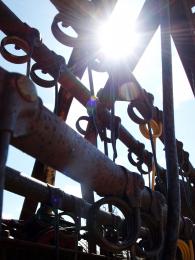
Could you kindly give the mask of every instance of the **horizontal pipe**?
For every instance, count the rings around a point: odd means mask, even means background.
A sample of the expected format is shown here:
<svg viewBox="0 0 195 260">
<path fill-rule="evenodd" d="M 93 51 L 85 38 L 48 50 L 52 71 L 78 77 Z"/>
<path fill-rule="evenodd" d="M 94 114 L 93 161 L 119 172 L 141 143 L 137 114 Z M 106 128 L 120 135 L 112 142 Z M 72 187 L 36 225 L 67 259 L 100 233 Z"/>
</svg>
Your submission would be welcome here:
<svg viewBox="0 0 195 260">
<path fill-rule="evenodd" d="M 22 173 L 9 167 L 6 167 L 5 172 L 5 190 L 12 192 L 21 196 L 27 197 L 42 203 L 47 204 L 51 203 L 51 194 L 55 194 L 57 198 L 60 198 L 60 203 L 58 203 L 58 208 L 61 210 L 78 214 L 80 217 L 87 218 L 88 214 L 91 204 L 84 200 L 73 195 L 68 194 L 56 187 L 47 184 L 32 177 L 29 177 Z M 141 201 L 140 205 L 142 210 L 146 211 L 146 212 L 151 210 L 152 202 L 156 193 L 151 191 L 146 187 L 141 191 Z M 100 216 L 102 223 L 111 220 L 110 214 L 102 212 L 101 211 Z M 158 203 L 158 199 L 154 201 Z M 159 192 L 157 195 L 159 198 Z"/>
<path fill-rule="evenodd" d="M 39 111 L 36 111 L 36 118 L 32 119 L 29 123 L 30 130 L 27 135 L 15 138 L 12 139 L 11 144 L 17 148 L 59 171 L 79 182 L 87 184 L 100 194 L 108 195 L 113 194 L 123 195 L 126 187 L 126 177 L 121 167 L 116 165 L 108 158 L 91 144 L 80 136 L 72 129 L 44 106 L 40 105 Z"/>
<path fill-rule="evenodd" d="M 89 142 L 83 138 L 53 113 L 43 106 L 39 98 L 34 96 L 33 86 L 30 80 L 19 74 L 15 74 L 7 73 L 7 85 L 3 79 L 0 83 L 0 93 L 3 88 L 9 94 L 7 98 L 13 101 L 12 105 L 8 107 L 9 113 L 5 115 L 4 111 L 1 111 L 1 117 L 6 117 L 8 125 L 0 126 L 13 132 L 13 137 L 11 141 L 12 145 L 49 166 L 63 173 L 73 179 L 81 183 L 85 183 L 100 195 L 115 195 L 122 196 L 126 195 L 130 197 L 137 194 L 138 190 L 143 188 L 143 178 L 138 174 L 129 172 L 120 166 L 114 164 L 112 161 Z M 0 74 L 4 74 L 4 70 L 0 67 Z M 25 99 L 31 97 L 30 101 Z M 0 99 L 3 97 L 0 94 Z"/>
<path fill-rule="evenodd" d="M 37 202 L 41 202 L 47 205 L 51 205 L 51 194 L 55 194 L 56 197 L 60 198 L 58 205 L 58 208 L 64 211 L 73 213 L 83 218 L 87 218 L 90 210 L 91 204 L 84 200 L 75 196 L 66 193 L 58 188 L 52 186 L 48 186 L 47 184 L 36 179 L 25 175 L 20 172 L 13 169 L 9 167 L 6 167 L 5 172 L 5 190 L 12 192 L 25 197 L 30 198 L 37 201 Z M 159 193 L 151 192 L 146 186 L 141 193 L 141 210 L 149 213 L 153 212 L 153 214 L 158 216 L 159 210 L 159 205 L 162 204 L 162 198 Z M 189 218 L 181 217 L 180 220 L 180 234 L 186 239 L 195 241 L 195 226 Z M 104 224 L 110 223 L 116 220 L 113 220 L 114 215 L 111 216 L 109 213 L 101 212 L 100 210 L 98 219 Z M 166 222 L 166 213 L 164 216 Z M 166 207 L 166 204 L 163 205 Z"/>
<path fill-rule="evenodd" d="M 56 188 L 53 186 L 49 186 L 45 183 L 38 180 L 34 178 L 26 176 L 19 172 L 9 167 L 6 167 L 5 189 L 8 191 L 15 193 L 22 196 L 27 197 L 42 203 L 47 204 L 51 203 L 50 197 L 51 191 L 52 189 L 54 193 L 55 191 L 56 197 L 60 197 L 61 203 L 59 203 L 59 209 L 69 212 L 74 212 L 79 213 L 80 216 L 86 218 L 91 205 L 87 202 L 83 200 L 72 195 L 70 195 L 66 193 L 61 190 Z"/>
</svg>

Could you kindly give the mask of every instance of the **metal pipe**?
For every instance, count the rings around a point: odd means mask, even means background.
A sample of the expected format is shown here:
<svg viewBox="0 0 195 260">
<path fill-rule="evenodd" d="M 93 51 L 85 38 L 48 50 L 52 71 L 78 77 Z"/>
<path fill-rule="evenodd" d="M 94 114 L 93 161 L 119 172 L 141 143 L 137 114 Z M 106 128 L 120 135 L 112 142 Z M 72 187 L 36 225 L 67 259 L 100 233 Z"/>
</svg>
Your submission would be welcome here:
<svg viewBox="0 0 195 260">
<path fill-rule="evenodd" d="M 5 131 L 0 131 L 0 239 L 1 237 L 1 224 L 2 218 L 3 200 L 3 192 L 4 188 L 5 174 L 5 170 L 8 153 L 8 150 L 11 137 L 11 132 L 7 130 L 3 130 Z"/>
<path fill-rule="evenodd" d="M 174 124 L 174 116 L 173 97 L 172 74 L 172 59 L 171 48 L 170 25 L 169 0 L 160 0 L 161 6 L 161 35 L 162 71 L 163 93 L 163 116 L 164 138 L 166 160 L 167 170 L 168 196 L 167 200 L 168 206 L 168 210 L 166 232 L 166 236 L 164 250 L 164 259 L 175 259 L 177 245 L 177 241 L 179 233 L 179 222 L 181 202 L 180 201 L 180 191 L 179 178 L 178 165 L 176 144 Z"/>
<path fill-rule="evenodd" d="M 11 143 L 19 149 L 36 158 L 39 158 L 40 161 L 63 173 L 73 179 L 81 183 L 85 183 L 101 195 L 123 195 L 125 191 L 127 183 L 126 175 L 120 166 L 116 165 L 102 153 L 96 149 L 93 145 L 88 142 L 81 137 L 73 130 L 55 115 L 44 107 L 41 104 L 39 109 L 36 113 L 36 117 L 29 122 L 29 126 L 31 129 L 26 136 L 22 136 L 17 138 L 13 138 Z"/>
<path fill-rule="evenodd" d="M 28 198 L 32 198 L 33 200 L 47 204 L 51 203 L 50 198 L 51 190 L 55 190 L 56 197 L 60 197 L 61 203 L 59 203 L 59 209 L 69 212 L 74 212 L 78 213 L 81 217 L 85 217 L 85 219 L 88 214 L 88 211 L 90 207 L 89 203 L 81 199 L 63 192 L 63 191 L 45 183 L 38 180 L 34 178 L 26 176 L 19 172 L 9 167 L 6 167 L 6 171 L 5 188 L 6 190 Z"/>
<path fill-rule="evenodd" d="M 61 172 L 80 183 L 84 183 L 101 195 L 117 195 L 122 196 L 126 195 L 135 199 L 139 192 L 143 187 L 144 183 L 143 178 L 138 174 L 126 171 L 121 167 L 115 164 L 108 158 L 90 143 L 81 137 L 58 117 L 43 106 L 41 101 L 34 93 L 34 86 L 28 78 L 19 74 L 6 74 L 10 84 L 5 88 L 3 79 L 0 83 L 0 94 L 2 89 L 7 93 L 8 99 L 4 98 L 4 102 L 13 101 L 12 106 L 9 106 L 9 114 L 6 114 L 6 120 L 12 124 L 8 129 L 13 132 L 13 137 L 11 143 L 16 147 L 46 164 Z M 0 116 L 5 116 L 2 110 Z M 0 69 L 0 74 L 5 71 Z"/>
<path fill-rule="evenodd" d="M 3 193 L 5 177 L 5 170 L 8 153 L 9 146 L 12 132 L 10 130 L 12 126 L 14 119 L 13 113 L 11 116 L 10 113 L 10 107 L 12 103 L 13 99 L 12 98 L 6 90 L 6 88 L 10 87 L 9 81 L 5 80 L 6 76 L 6 73 L 5 75 L 3 71 L 0 76 L 0 82 L 4 82 L 5 86 L 4 88 L 0 88 L 0 95 L 1 99 L 0 106 L 0 119 L 1 117 L 0 124 L 0 238 L 1 236 L 1 222 L 2 218 L 3 198 Z"/>
<path fill-rule="evenodd" d="M 91 204 L 84 200 L 75 196 L 66 193 L 58 188 L 51 185 L 48 186 L 47 184 L 34 178 L 26 176 L 20 172 L 9 167 L 6 167 L 5 172 L 6 172 L 5 179 L 5 188 L 6 190 L 28 198 L 32 198 L 33 200 L 41 202 L 45 204 L 51 204 L 51 194 L 55 194 L 56 197 L 59 198 L 58 208 L 65 211 L 70 212 L 76 213 L 79 217 L 87 218 L 88 214 Z M 159 193 L 151 192 L 146 186 L 141 193 L 141 209 L 147 212 L 151 212 L 151 206 L 158 214 L 158 205 L 162 204 L 160 196 L 159 198 Z M 106 221 L 110 221 L 113 219 L 109 213 L 102 212 L 100 214 L 102 223 L 109 223 Z"/>
<path fill-rule="evenodd" d="M 9 167 L 5 167 L 5 189 L 9 191 L 28 198 L 47 204 L 51 203 L 50 197 L 51 193 L 55 193 L 56 197 L 60 198 L 59 209 L 69 212 L 72 212 L 84 218 L 87 218 L 88 214 L 91 204 L 84 200 L 68 194 L 59 189 L 52 186 L 48 186 L 47 184 L 36 179 L 31 177 L 26 176 L 18 171 L 15 170 Z M 159 205 L 162 204 L 162 196 L 160 196 L 160 193 L 152 192 L 146 186 L 141 193 L 141 209 L 145 212 L 151 212 L 158 217 L 159 209 L 160 211 Z M 195 229 L 193 223 L 190 219 L 181 216 L 180 221 L 180 233 L 188 240 L 193 238 L 194 242 L 194 231 Z M 112 219 L 108 213 L 104 214 L 102 212 L 101 219 L 101 223 L 107 223 L 107 221 L 112 221 Z M 164 217 L 166 218 L 166 213 Z M 166 204 L 163 205 L 166 207 Z"/>
</svg>

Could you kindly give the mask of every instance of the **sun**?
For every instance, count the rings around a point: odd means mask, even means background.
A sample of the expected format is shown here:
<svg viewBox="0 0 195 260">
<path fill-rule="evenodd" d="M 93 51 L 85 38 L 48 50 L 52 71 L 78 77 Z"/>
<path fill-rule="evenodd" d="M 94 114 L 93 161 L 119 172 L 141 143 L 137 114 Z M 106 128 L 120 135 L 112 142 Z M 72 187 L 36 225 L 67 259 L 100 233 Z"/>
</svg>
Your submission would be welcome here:
<svg viewBox="0 0 195 260">
<path fill-rule="evenodd" d="M 119 4 L 117 4 L 109 20 L 105 23 L 101 25 L 98 31 L 98 41 L 100 48 L 100 52 L 104 54 L 107 59 L 112 60 L 117 60 L 128 56 L 133 53 L 135 47 L 138 43 L 138 35 L 135 30 L 133 22 L 130 15 L 130 11 L 127 5 L 125 5 L 123 1 L 118 1 Z"/>
</svg>

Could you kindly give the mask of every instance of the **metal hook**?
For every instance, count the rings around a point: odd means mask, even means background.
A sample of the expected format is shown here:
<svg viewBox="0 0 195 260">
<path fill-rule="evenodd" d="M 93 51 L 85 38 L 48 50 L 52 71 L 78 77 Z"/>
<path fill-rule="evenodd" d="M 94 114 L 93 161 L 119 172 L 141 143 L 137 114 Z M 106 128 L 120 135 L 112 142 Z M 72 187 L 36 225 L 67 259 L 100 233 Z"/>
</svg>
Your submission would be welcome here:
<svg viewBox="0 0 195 260">
<path fill-rule="evenodd" d="M 29 58 L 30 58 L 31 48 L 29 44 L 27 42 L 20 38 L 15 36 L 8 36 L 4 38 L 3 39 L 1 42 L 1 46 L 0 51 L 3 57 L 8 61 L 16 64 L 20 64 L 28 62 Z M 11 53 L 5 48 L 5 47 L 10 44 L 14 44 L 16 49 L 18 50 L 21 49 L 26 53 L 26 55 L 18 56 Z"/>
</svg>

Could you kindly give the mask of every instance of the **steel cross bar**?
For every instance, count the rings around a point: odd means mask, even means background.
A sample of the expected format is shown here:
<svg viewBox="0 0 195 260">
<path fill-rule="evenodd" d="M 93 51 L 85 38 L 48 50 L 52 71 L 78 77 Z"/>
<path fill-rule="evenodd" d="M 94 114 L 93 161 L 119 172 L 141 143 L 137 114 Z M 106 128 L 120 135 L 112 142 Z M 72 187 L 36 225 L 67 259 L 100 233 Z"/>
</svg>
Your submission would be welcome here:
<svg viewBox="0 0 195 260">
<path fill-rule="evenodd" d="M 88 217 L 88 213 L 90 208 L 92 204 L 89 203 L 83 199 L 77 197 L 73 195 L 68 194 L 58 188 L 51 185 L 48 186 L 47 184 L 34 178 L 27 176 L 20 172 L 9 167 L 6 167 L 5 172 L 6 172 L 5 177 L 5 188 L 6 190 L 17 194 L 25 197 L 29 197 L 39 202 L 43 203 L 48 204 L 52 203 L 50 196 L 52 192 L 59 198 L 59 203 L 58 208 L 65 211 L 74 213 L 81 217 L 86 218 Z M 140 203 L 141 209 L 148 213 L 151 209 L 151 207 L 158 208 L 161 202 L 158 192 L 151 192 L 146 186 L 141 192 L 141 198 Z M 103 210 L 100 214 L 102 223 L 112 221 L 112 216 L 108 213 L 104 213 Z"/>
<path fill-rule="evenodd" d="M 61 190 L 51 185 L 49 186 L 45 183 L 31 177 L 29 177 L 20 172 L 9 167 L 5 167 L 5 190 L 12 192 L 25 197 L 29 197 L 35 200 L 49 205 L 51 202 L 51 190 L 56 196 L 60 198 L 58 208 L 65 211 L 74 213 L 81 217 L 86 218 L 88 217 L 88 213 L 91 206 L 91 204 L 84 200 L 75 196 L 68 194 Z M 159 209 L 160 198 L 158 192 L 151 192 L 146 186 L 141 193 L 141 201 L 140 205 L 142 210 L 146 212 L 154 212 L 158 213 Z M 180 234 L 187 235 L 189 239 L 193 239 L 195 242 L 195 226 L 189 219 L 184 217 L 180 217 Z M 111 215 L 107 213 L 101 212 L 99 213 L 101 223 L 110 223 L 113 219 Z"/>
<path fill-rule="evenodd" d="M 179 235 L 179 223 L 181 211 L 180 187 L 179 182 L 179 170 L 177 156 L 177 152 L 175 135 L 174 118 L 173 95 L 172 68 L 171 36 L 170 33 L 170 15 L 169 0 L 160 0 L 161 6 L 161 42 L 162 64 L 162 72 L 163 94 L 163 121 L 165 150 L 167 170 L 167 200 L 168 210 L 166 228 L 166 235 L 163 255 L 165 260 L 170 260 L 175 259 L 177 246 L 177 242 Z"/>
<path fill-rule="evenodd" d="M 72 212 L 80 216 L 85 218 L 88 216 L 88 212 L 90 208 L 91 204 L 84 200 L 68 194 L 59 189 L 45 183 L 41 181 L 31 177 L 26 176 L 19 172 L 9 167 L 6 167 L 6 172 L 5 189 L 9 191 L 25 197 L 30 198 L 38 202 L 41 202 L 46 204 L 51 205 L 52 203 L 50 195 L 52 189 L 54 194 L 58 197 L 60 202 L 58 206 L 59 209 L 64 210 L 68 212 Z"/>
</svg>

